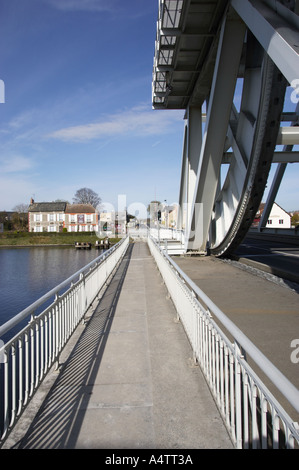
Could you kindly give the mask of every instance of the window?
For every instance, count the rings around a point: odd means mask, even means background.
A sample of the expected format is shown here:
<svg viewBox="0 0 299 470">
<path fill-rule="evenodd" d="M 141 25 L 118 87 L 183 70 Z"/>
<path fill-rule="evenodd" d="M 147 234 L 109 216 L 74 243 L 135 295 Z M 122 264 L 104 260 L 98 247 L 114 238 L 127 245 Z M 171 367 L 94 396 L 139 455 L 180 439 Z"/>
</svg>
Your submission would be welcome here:
<svg viewBox="0 0 299 470">
<path fill-rule="evenodd" d="M 279 223 L 281 226 L 284 222 L 284 220 L 283 219 L 279 219 Z"/>
<path fill-rule="evenodd" d="M 34 217 L 36 222 L 40 222 L 41 220 L 41 214 L 35 214 L 35 216 Z"/>
<path fill-rule="evenodd" d="M 272 224 L 272 220 L 270 218 L 268 221 L 269 226 L 270 225 Z"/>
</svg>

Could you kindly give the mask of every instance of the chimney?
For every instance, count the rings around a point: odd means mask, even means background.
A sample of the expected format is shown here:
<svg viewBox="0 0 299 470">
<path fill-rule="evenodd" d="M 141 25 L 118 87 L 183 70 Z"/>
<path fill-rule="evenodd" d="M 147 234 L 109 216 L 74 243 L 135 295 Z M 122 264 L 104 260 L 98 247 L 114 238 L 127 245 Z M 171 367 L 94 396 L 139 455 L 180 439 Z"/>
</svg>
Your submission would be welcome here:
<svg viewBox="0 0 299 470">
<path fill-rule="evenodd" d="M 35 203 L 34 202 L 34 200 L 31 196 L 30 203 L 31 204 Z"/>
</svg>

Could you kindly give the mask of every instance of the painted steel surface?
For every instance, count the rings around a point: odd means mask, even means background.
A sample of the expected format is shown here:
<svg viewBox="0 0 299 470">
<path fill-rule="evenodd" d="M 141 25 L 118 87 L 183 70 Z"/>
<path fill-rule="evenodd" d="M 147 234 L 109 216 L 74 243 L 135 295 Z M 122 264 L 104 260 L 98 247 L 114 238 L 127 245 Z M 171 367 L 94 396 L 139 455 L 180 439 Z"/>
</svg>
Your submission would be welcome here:
<svg viewBox="0 0 299 470">
<path fill-rule="evenodd" d="M 178 228 L 185 230 L 185 252 L 196 251 L 205 252 L 209 250 L 216 256 L 227 255 L 234 251 L 244 238 L 251 225 L 263 196 L 272 163 L 283 157 L 284 165 L 298 161 L 298 152 L 295 147 L 299 141 L 298 110 L 283 110 L 286 100 L 286 89 L 289 84 L 294 88 L 291 98 L 292 103 L 297 102 L 299 63 L 299 5 L 295 1 L 247 0 L 212 1 L 160 0 L 155 48 L 152 88 L 152 104 L 154 109 L 186 109 L 186 116 L 179 200 L 181 214 L 178 221 Z M 271 199 L 267 203 L 268 207 L 277 192 L 282 178 L 282 172 L 275 177 Z M 285 145 L 283 155 L 276 155 L 276 145 Z M 291 122 L 289 127 L 281 126 L 282 122 Z M 206 110 L 206 121 L 202 116 Z"/>
</svg>

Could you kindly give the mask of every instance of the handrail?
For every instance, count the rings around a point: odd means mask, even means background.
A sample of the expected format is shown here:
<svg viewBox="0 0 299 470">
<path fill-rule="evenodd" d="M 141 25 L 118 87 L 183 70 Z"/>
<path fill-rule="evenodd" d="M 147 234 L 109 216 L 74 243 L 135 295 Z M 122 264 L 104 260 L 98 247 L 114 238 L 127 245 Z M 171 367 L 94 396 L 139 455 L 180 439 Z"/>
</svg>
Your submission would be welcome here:
<svg viewBox="0 0 299 470">
<path fill-rule="evenodd" d="M 0 339 L 7 332 L 23 320 L 41 305 L 54 296 L 64 288 L 69 285 L 82 274 L 88 270 L 95 265 L 102 262 L 105 259 L 119 247 L 121 243 L 123 243 L 124 239 L 118 242 L 118 243 L 83 267 L 75 273 L 55 287 L 49 291 L 37 300 L 24 309 L 12 318 L 2 325 L 0 325 Z"/>
<path fill-rule="evenodd" d="M 19 332 L 5 343 L 0 340 L 0 442 L 4 441 L 9 433 L 13 428 L 18 418 L 27 405 L 47 373 L 54 364 L 58 365 L 60 354 L 80 322 L 84 317 L 101 291 L 108 282 L 126 253 L 129 243 L 129 237 L 125 236 L 121 241 L 44 295 L 13 318 L 0 327 L 0 337 L 19 324 Z M 20 322 L 30 316 L 30 320 L 24 327 Z M 43 305 L 54 296 L 54 300 L 48 305 Z M 37 313 L 36 309 L 43 306 L 43 312 Z"/>
<path fill-rule="evenodd" d="M 289 402 L 295 410 L 299 412 L 299 391 L 252 342 L 176 264 L 150 234 L 148 234 L 148 244 L 184 328 L 189 339 L 195 359 L 199 364 L 203 372 L 233 441 L 238 448 L 266 448 L 270 447 L 277 448 L 281 445 L 280 439 L 284 439 L 284 445 L 288 448 L 294 448 L 294 443 L 299 446 L 299 426 L 292 419 L 258 376 L 246 360 L 247 353 L 262 372 L 266 375 Z M 233 338 L 233 342 L 229 339 L 219 325 L 219 321 Z"/>
<path fill-rule="evenodd" d="M 275 385 L 284 395 L 292 406 L 299 412 L 299 391 L 289 380 L 254 344 L 221 310 L 181 269 L 170 257 L 170 256 L 163 251 L 163 255 L 174 268 L 180 276 L 190 287 L 193 292 L 204 302 L 207 307 L 217 318 L 239 344 L 250 356 L 262 371 Z"/>
</svg>

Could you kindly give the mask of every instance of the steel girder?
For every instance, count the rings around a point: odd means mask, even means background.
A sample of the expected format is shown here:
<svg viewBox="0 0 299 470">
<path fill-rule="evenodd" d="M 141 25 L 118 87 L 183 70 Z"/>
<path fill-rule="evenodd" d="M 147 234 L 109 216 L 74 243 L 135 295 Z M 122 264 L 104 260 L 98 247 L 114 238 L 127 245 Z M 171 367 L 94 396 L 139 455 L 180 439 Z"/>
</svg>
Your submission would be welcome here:
<svg viewBox="0 0 299 470">
<path fill-rule="evenodd" d="M 206 252 L 208 242 L 213 253 L 217 255 L 227 254 L 237 246 L 246 234 L 262 198 L 272 161 L 298 161 L 298 154 L 292 151 L 294 145 L 299 144 L 298 127 L 280 128 L 281 120 L 291 119 L 296 125 L 298 117 L 295 113 L 285 118 L 282 114 L 286 84 L 299 83 L 299 32 L 296 1 L 252 0 L 211 1 L 189 0 L 165 0 L 160 2 L 153 80 L 153 108 L 158 109 L 186 109 L 186 118 L 179 203 L 181 208 L 179 227 L 185 225 L 186 233 L 186 250 Z M 235 86 L 238 77 L 242 79 L 242 97 L 239 111 L 234 105 Z M 202 136 L 202 105 L 207 102 L 207 115 L 205 129 Z M 285 145 L 283 152 L 273 160 L 276 143 Z M 229 166 L 225 180 L 221 183 L 221 166 L 224 162 Z"/>
</svg>

